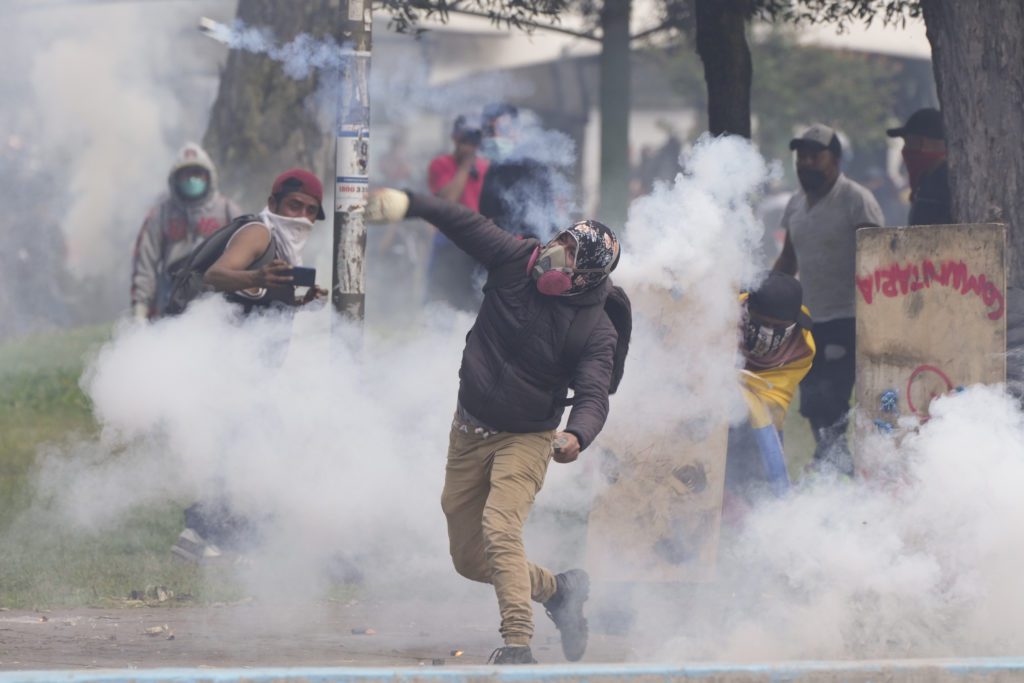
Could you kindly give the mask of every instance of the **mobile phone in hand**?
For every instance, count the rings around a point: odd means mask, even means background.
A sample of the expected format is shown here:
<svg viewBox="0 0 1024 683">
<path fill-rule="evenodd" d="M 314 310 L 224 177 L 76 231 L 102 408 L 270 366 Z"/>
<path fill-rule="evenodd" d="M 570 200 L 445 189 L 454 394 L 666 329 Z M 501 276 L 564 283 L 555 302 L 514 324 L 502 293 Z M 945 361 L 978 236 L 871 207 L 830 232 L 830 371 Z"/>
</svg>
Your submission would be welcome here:
<svg viewBox="0 0 1024 683">
<path fill-rule="evenodd" d="M 316 268 L 295 266 L 285 274 L 292 277 L 293 279 L 291 284 L 295 286 L 307 287 L 311 287 L 315 285 L 316 273 Z"/>
</svg>

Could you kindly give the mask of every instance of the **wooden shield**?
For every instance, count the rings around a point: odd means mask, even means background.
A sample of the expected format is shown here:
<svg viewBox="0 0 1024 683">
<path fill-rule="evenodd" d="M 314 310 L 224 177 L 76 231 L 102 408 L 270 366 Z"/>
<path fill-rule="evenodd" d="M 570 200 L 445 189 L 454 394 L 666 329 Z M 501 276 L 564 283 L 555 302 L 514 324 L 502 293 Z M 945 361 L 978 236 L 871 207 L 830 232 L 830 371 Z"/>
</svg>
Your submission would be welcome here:
<svg viewBox="0 0 1024 683">
<path fill-rule="evenodd" d="M 728 427 L 725 410 L 710 410 L 702 419 L 682 419 L 670 425 L 653 425 L 641 415 L 635 415 L 635 429 L 605 430 L 600 444 L 610 452 L 601 468 L 608 486 L 596 496 L 589 516 L 586 566 L 595 580 L 611 582 L 690 582 L 710 580 L 715 573 L 724 483 Z M 664 291 L 631 292 L 635 314 L 650 317 L 664 344 L 676 344 L 692 353 L 691 331 L 681 328 L 690 320 L 702 317 L 701 302 Z M 729 338 L 729 330 L 711 331 L 714 344 Z"/>
<path fill-rule="evenodd" d="M 936 397 L 975 383 L 998 383 L 1006 380 L 1006 227 L 997 223 L 899 228 L 864 228 L 857 232 L 856 308 L 857 364 L 856 390 L 858 443 L 870 432 L 899 434 L 910 423 L 905 417 L 928 420 L 930 402 Z"/>
</svg>

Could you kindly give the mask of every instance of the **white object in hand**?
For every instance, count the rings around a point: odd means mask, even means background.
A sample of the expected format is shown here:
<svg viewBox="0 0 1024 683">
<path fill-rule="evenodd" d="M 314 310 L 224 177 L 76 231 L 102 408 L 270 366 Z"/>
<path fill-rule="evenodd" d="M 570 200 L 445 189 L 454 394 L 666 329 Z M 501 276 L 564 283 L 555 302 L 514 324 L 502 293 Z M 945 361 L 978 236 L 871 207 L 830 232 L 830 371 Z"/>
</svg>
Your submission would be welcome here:
<svg viewBox="0 0 1024 683">
<path fill-rule="evenodd" d="M 383 188 L 370 194 L 365 211 L 365 221 L 371 223 L 393 223 L 401 221 L 406 217 L 410 203 L 408 195 L 404 191 L 388 188 Z"/>
</svg>

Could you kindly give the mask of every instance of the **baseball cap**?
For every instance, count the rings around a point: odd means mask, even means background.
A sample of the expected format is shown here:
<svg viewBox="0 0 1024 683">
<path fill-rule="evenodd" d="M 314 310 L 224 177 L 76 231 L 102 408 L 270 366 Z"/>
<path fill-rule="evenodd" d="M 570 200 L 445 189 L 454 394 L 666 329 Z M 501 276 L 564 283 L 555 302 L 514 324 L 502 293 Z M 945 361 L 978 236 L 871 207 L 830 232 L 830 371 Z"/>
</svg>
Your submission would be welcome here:
<svg viewBox="0 0 1024 683">
<path fill-rule="evenodd" d="M 914 112 L 907 120 L 904 126 L 887 130 L 887 136 L 892 137 L 905 137 L 909 135 L 918 135 L 932 139 L 945 140 L 944 128 L 940 111 L 934 108 L 923 108 Z"/>
<path fill-rule="evenodd" d="M 805 329 L 812 329 L 812 319 L 802 310 L 802 286 L 796 278 L 780 271 L 770 271 L 763 283 L 755 290 L 750 292 L 747 301 L 748 311 L 779 320 L 794 321 L 801 327 Z"/>
<path fill-rule="evenodd" d="M 808 145 L 813 145 L 822 148 L 829 149 L 837 157 L 841 156 L 841 144 L 835 130 L 832 128 L 823 124 L 815 123 L 808 128 L 798 137 L 791 139 L 788 147 L 792 150 L 796 150 L 801 147 Z"/>
<path fill-rule="evenodd" d="M 474 125 L 463 115 L 459 115 L 455 120 L 453 124 L 452 134 L 459 142 L 470 142 L 479 145 L 481 136 L 481 129 L 478 125 Z"/>
<path fill-rule="evenodd" d="M 319 205 L 317 220 L 322 220 L 326 217 L 322 206 L 323 196 L 323 186 L 318 177 L 309 171 L 301 168 L 292 168 L 278 175 L 273 184 L 271 192 L 272 195 L 286 194 L 292 192 L 301 192 L 315 198 Z"/>
</svg>

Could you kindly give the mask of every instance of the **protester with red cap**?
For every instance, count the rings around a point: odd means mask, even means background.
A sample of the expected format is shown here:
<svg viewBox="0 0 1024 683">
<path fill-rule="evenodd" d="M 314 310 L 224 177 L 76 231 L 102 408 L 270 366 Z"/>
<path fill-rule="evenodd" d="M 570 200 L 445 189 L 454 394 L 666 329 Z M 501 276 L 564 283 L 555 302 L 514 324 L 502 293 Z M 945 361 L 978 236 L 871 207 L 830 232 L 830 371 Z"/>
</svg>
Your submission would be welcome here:
<svg viewBox="0 0 1024 683">
<path fill-rule="evenodd" d="M 265 208 L 258 214 L 238 218 L 241 225 L 231 236 L 219 258 L 204 272 L 203 281 L 210 287 L 227 295 L 228 300 L 242 304 L 247 311 L 305 305 L 327 295 L 326 290 L 312 285 L 301 299 L 296 297 L 291 269 L 302 264 L 301 253 L 316 221 L 326 218 L 322 206 L 323 188 L 319 179 L 309 171 L 293 168 L 281 174 L 275 179 Z M 222 497 L 213 495 L 185 509 L 185 527 L 170 550 L 176 557 L 195 563 L 223 560 L 225 551 L 241 552 L 256 532 L 254 522 L 236 515 Z M 279 355 L 282 359 L 288 344 L 277 344 L 268 357 Z"/>
<path fill-rule="evenodd" d="M 293 267 L 302 265 L 301 252 L 312 230 L 314 221 L 324 219 L 322 183 L 314 174 L 304 169 L 294 168 L 281 173 L 275 180 L 265 208 L 249 223 L 240 228 L 232 237 L 221 256 L 209 267 L 203 278 L 206 284 L 219 291 L 228 293 L 228 299 L 251 306 L 269 306 L 275 303 L 290 305 L 302 305 L 327 295 L 326 290 L 314 286 L 300 299 L 295 299 L 293 279 L 289 272 Z"/>
</svg>

